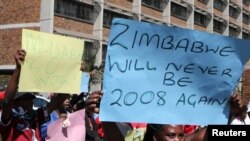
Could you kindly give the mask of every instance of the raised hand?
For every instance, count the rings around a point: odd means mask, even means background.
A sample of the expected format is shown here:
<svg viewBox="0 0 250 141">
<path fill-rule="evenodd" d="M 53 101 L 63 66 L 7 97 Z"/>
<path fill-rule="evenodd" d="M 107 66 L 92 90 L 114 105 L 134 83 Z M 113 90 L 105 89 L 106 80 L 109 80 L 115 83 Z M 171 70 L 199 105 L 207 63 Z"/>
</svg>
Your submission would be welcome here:
<svg viewBox="0 0 250 141">
<path fill-rule="evenodd" d="M 100 105 L 100 101 L 102 97 L 102 95 L 103 95 L 101 91 L 95 91 L 91 93 L 86 101 L 86 111 L 90 113 L 96 112 L 94 113 L 99 113 Z"/>
<path fill-rule="evenodd" d="M 26 51 L 22 49 L 17 49 L 19 50 L 15 53 L 14 57 L 16 62 L 17 67 L 20 68 L 22 63 L 24 62 L 26 54 Z"/>
</svg>

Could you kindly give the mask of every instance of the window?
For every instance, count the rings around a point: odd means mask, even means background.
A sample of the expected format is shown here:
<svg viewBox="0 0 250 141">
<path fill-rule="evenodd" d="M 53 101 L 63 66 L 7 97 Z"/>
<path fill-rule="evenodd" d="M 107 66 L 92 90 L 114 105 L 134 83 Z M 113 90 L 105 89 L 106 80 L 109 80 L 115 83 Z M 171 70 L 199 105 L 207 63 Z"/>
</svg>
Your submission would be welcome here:
<svg viewBox="0 0 250 141">
<path fill-rule="evenodd" d="M 247 5 L 250 5 L 250 0 L 243 0 L 243 3 Z"/>
<path fill-rule="evenodd" d="M 237 9 L 231 6 L 229 8 L 229 15 L 232 17 L 237 18 L 238 14 Z"/>
<path fill-rule="evenodd" d="M 236 37 L 238 36 L 238 33 L 236 28 L 230 26 L 229 29 L 229 36 Z"/>
<path fill-rule="evenodd" d="M 84 51 L 84 58 L 87 62 L 88 61 L 91 59 L 91 50 L 93 46 L 93 43 L 91 42 L 86 42 L 85 40 Z"/>
<path fill-rule="evenodd" d="M 248 39 L 249 40 L 250 39 L 250 35 L 247 33 L 243 32 L 242 35 L 243 40 L 244 39 Z"/>
<path fill-rule="evenodd" d="M 214 8 L 221 11 L 224 11 L 224 7 L 225 7 L 223 2 L 225 1 L 223 0 L 214 0 Z"/>
<path fill-rule="evenodd" d="M 132 19 L 128 16 L 124 15 L 110 11 L 106 10 L 104 10 L 103 25 L 109 27 L 111 26 L 112 20 L 114 18 L 121 18 Z"/>
<path fill-rule="evenodd" d="M 217 20 L 213 20 L 213 27 L 214 31 L 221 33 L 223 33 L 223 23 Z"/>
<path fill-rule="evenodd" d="M 172 2 L 171 5 L 171 15 L 173 15 L 186 20 L 187 18 L 187 8 Z"/>
<path fill-rule="evenodd" d="M 197 12 L 194 12 L 194 23 L 198 25 L 204 26 L 205 28 L 206 24 L 206 20 L 207 18 L 205 17 L 207 16 Z"/>
<path fill-rule="evenodd" d="M 250 16 L 244 13 L 243 14 L 243 23 L 248 24 L 249 24 L 249 22 Z"/>
<path fill-rule="evenodd" d="M 77 19 L 85 21 L 92 22 L 93 20 L 93 11 L 94 7 L 91 5 L 89 5 L 82 3 L 70 0 L 56 0 L 55 3 L 55 14 L 61 15 L 64 16 L 71 18 Z"/>
<path fill-rule="evenodd" d="M 102 65 L 104 69 L 105 63 L 107 52 L 107 45 L 102 45 Z"/>
<path fill-rule="evenodd" d="M 161 0 L 142 0 L 142 3 L 148 6 L 161 10 L 163 10 L 163 1 Z"/>
</svg>

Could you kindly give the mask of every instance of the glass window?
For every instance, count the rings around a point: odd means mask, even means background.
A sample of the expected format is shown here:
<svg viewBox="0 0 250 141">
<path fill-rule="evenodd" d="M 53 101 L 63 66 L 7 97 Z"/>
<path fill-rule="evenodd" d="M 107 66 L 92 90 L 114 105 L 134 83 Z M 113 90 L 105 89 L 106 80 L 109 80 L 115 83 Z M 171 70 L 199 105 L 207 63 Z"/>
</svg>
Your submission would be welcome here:
<svg viewBox="0 0 250 141">
<path fill-rule="evenodd" d="M 194 23 L 202 26 L 206 26 L 206 15 L 200 14 L 202 13 L 194 12 Z"/>
<path fill-rule="evenodd" d="M 232 17 L 237 18 L 238 14 L 237 9 L 231 6 L 229 8 L 229 15 Z"/>
<path fill-rule="evenodd" d="M 243 23 L 248 24 L 249 24 L 250 16 L 244 13 L 243 14 Z"/>
<path fill-rule="evenodd" d="M 214 20 L 213 23 L 213 27 L 214 31 L 221 33 L 223 32 L 223 23 L 217 20 Z"/>
<path fill-rule="evenodd" d="M 55 14 L 57 14 L 71 18 L 73 18 L 90 22 L 94 21 L 93 20 L 93 11 L 94 7 L 91 5 L 89 5 L 82 3 L 70 0 L 56 0 L 55 3 Z"/>
<path fill-rule="evenodd" d="M 242 35 L 243 40 L 244 39 L 248 39 L 249 41 L 250 37 L 250 34 L 243 32 Z"/>
<path fill-rule="evenodd" d="M 161 0 L 142 0 L 142 3 L 151 7 L 158 9 L 163 10 L 163 1 Z"/>
<path fill-rule="evenodd" d="M 112 20 L 114 18 L 121 18 L 132 19 L 128 16 L 124 15 L 114 12 L 106 10 L 104 10 L 103 25 L 109 27 L 111 26 Z"/>
<path fill-rule="evenodd" d="M 224 11 L 224 5 L 223 1 L 225 0 L 214 0 L 214 8 L 220 10 L 220 11 Z"/>
<path fill-rule="evenodd" d="M 187 8 L 172 2 L 171 5 L 171 15 L 173 15 L 179 17 L 183 19 L 187 19 Z"/>
<path fill-rule="evenodd" d="M 85 40 L 84 51 L 84 59 L 87 61 L 91 59 L 91 48 L 93 47 L 93 43 L 91 42 L 86 42 Z"/>
<path fill-rule="evenodd" d="M 236 28 L 230 26 L 229 29 L 229 36 L 236 37 L 238 36 L 238 33 Z"/>
</svg>

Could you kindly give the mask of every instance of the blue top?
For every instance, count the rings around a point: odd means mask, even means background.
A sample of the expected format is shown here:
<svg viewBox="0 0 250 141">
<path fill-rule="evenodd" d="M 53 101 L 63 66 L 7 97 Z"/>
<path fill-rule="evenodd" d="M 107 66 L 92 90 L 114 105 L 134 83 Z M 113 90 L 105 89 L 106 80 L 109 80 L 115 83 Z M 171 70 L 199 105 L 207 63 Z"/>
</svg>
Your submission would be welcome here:
<svg viewBox="0 0 250 141">
<path fill-rule="evenodd" d="M 40 129 L 41 135 L 41 140 L 44 141 L 45 141 L 45 139 L 47 135 L 47 129 L 48 125 L 57 120 L 58 118 L 59 120 L 59 117 L 56 111 L 53 111 L 50 115 L 50 120 L 47 122 L 41 125 Z"/>
</svg>

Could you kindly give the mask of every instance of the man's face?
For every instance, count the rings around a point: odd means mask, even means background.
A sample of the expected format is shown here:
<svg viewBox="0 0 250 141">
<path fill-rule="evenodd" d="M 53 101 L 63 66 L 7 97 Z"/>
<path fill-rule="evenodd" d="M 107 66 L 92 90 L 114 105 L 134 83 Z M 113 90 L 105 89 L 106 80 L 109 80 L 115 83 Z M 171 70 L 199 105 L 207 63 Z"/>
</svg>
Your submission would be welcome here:
<svg viewBox="0 0 250 141">
<path fill-rule="evenodd" d="M 178 125 L 163 125 L 162 130 L 163 131 L 159 131 L 156 136 L 157 136 L 156 139 L 157 137 L 157 141 L 184 141 L 184 131 L 182 126 Z"/>
</svg>

